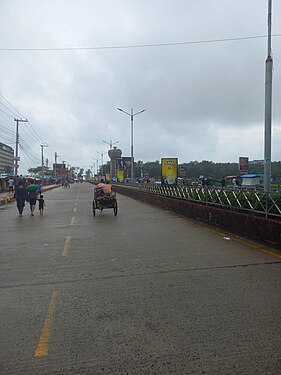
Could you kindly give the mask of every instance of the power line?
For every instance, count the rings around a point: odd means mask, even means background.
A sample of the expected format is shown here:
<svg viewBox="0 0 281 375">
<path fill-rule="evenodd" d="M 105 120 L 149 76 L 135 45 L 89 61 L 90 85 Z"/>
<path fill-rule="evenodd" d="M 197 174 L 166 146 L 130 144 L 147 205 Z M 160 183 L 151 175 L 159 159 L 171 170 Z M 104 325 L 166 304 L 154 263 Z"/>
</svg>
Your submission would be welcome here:
<svg viewBox="0 0 281 375">
<path fill-rule="evenodd" d="M 10 112 L 15 116 L 13 117 L 18 117 L 18 115 L 16 114 L 7 107 L 7 106 L 0 102 L 0 106 L 1 105 L 4 107 Z"/>
<path fill-rule="evenodd" d="M 15 117 L 7 113 L 1 109 L 0 110 L 0 111 L 7 115 L 8 116 L 12 118 L 13 118 Z"/>
<path fill-rule="evenodd" d="M 19 114 L 15 116 L 18 117 L 16 116 L 20 115 L 20 117 L 26 117 L 22 115 L 9 101 L 1 94 L 0 95 L 6 102 L 8 104 Z"/>
<path fill-rule="evenodd" d="M 32 129 L 33 133 L 37 139 L 35 139 L 41 143 L 43 143 L 43 140 L 42 139 L 35 130 L 30 122 L 27 124 L 30 125 L 31 129 Z M 29 130 L 32 135 L 32 133 L 30 129 L 27 130 Z M 26 127 L 28 128 L 28 126 Z"/>
<path fill-rule="evenodd" d="M 41 137 L 38 134 L 30 122 L 28 122 L 26 128 L 26 130 L 28 130 L 30 134 L 32 139 L 36 142 L 42 143 L 43 141 Z M 17 112 L 17 114 L 12 111 L 4 104 L 0 102 L 0 106 L 1 104 L 3 106 L 16 117 L 18 117 L 19 114 L 21 117 L 25 117 L 3 96 L 5 95 L 0 94 L 0 95 L 13 110 Z M 2 112 L 9 116 L 9 114 L 0 109 Z M 54 154 L 54 152 L 49 145 L 50 150 L 48 151 L 51 152 L 50 149 Z M 25 134 L 27 135 L 27 134 L 24 129 Z M 15 117 L 11 116 L 9 117 L 13 117 L 13 118 Z M 7 131 L 9 130 L 7 129 L 6 129 Z"/>
<path fill-rule="evenodd" d="M 40 158 L 38 158 L 31 154 L 28 150 L 23 147 L 22 143 L 19 143 L 21 149 L 29 159 L 30 160 L 34 163 L 40 163 Z"/>
<path fill-rule="evenodd" d="M 254 36 L 250 36 L 229 38 L 215 39 L 206 40 L 190 41 L 177 42 L 163 43 L 147 44 L 129 45 L 107 46 L 93 47 L 73 47 L 51 48 L 0 48 L 0 51 L 32 51 L 30 52 L 37 51 L 68 51 L 91 50 L 97 50 L 120 49 L 142 48 L 155 47 L 178 46 L 185 45 L 198 44 L 217 43 L 234 41 L 249 40 L 256 39 L 267 38 L 267 35 L 258 35 Z M 280 37 L 281 33 L 273 34 L 272 37 Z"/>
<path fill-rule="evenodd" d="M 29 168 L 30 170 L 32 168 L 28 161 L 27 160 L 26 156 L 23 149 L 22 148 L 23 155 L 25 162 Z"/>
<path fill-rule="evenodd" d="M 1 135 L 0 134 L 0 139 L 5 142 L 3 142 L 3 143 L 11 145 L 14 145 L 15 144 L 14 140 L 9 137 L 7 137 L 4 135 L 5 136 Z"/>
<path fill-rule="evenodd" d="M 5 130 L 5 133 L 9 133 L 11 135 L 15 136 L 15 132 L 10 130 L 4 126 L 0 124 L 0 130 L 1 128 L 4 132 Z"/>
</svg>

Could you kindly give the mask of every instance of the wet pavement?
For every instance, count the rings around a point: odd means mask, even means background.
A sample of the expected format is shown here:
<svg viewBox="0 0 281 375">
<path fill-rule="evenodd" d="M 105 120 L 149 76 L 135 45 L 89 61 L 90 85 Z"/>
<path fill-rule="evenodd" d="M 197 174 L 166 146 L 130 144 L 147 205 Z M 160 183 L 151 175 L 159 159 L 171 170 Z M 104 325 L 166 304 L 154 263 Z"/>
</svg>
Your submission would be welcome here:
<svg viewBox="0 0 281 375">
<path fill-rule="evenodd" d="M 280 374 L 281 362 L 281 255 L 269 248 L 200 224 L 172 213 L 134 200 L 118 194 L 118 215 L 114 217 L 113 208 L 97 213 L 94 219 L 91 209 L 93 185 L 85 183 L 72 185 L 70 189 L 58 188 L 45 193 L 46 207 L 44 215 L 39 215 L 37 206 L 35 217 L 31 217 L 28 206 L 24 209 L 24 216 L 19 218 L 15 204 L 2 205 L 0 226 L 1 242 L 0 283 L 0 333 L 1 337 L 0 374 L 10 375 L 19 374 L 137 374 Z"/>
</svg>

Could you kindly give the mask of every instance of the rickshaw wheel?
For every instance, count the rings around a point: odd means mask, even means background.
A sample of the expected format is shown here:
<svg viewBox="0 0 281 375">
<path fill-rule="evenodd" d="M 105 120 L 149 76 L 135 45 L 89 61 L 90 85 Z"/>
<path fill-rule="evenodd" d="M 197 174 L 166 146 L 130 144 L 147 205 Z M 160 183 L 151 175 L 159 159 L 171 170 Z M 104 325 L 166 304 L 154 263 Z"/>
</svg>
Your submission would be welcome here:
<svg viewBox="0 0 281 375">
<path fill-rule="evenodd" d="M 96 207 L 95 202 L 93 199 L 92 206 L 93 215 L 95 218 L 95 211 Z"/>
<path fill-rule="evenodd" d="M 118 210 L 117 201 L 115 201 L 113 209 L 114 210 L 114 214 L 116 217 Z"/>
</svg>

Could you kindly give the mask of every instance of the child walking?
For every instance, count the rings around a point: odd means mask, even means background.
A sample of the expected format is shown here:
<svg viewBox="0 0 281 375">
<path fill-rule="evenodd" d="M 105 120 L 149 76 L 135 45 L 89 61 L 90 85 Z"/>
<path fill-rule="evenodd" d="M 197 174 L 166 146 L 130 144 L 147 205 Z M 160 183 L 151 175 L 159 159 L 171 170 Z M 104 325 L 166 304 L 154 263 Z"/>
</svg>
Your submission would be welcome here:
<svg viewBox="0 0 281 375">
<path fill-rule="evenodd" d="M 43 215 L 45 205 L 45 201 L 43 196 L 41 193 L 39 200 L 38 198 L 39 206 L 40 214 Z"/>
</svg>

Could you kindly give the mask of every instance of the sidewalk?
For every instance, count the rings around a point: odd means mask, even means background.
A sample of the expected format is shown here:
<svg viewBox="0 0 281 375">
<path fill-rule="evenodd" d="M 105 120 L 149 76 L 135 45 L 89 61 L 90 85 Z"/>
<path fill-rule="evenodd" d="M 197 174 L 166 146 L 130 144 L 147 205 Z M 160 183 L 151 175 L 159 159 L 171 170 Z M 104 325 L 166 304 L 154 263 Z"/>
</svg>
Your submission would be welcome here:
<svg viewBox="0 0 281 375">
<path fill-rule="evenodd" d="M 3 205 L 14 202 L 16 200 L 12 197 L 15 195 L 8 192 L 3 192 L 5 193 L 0 193 L 0 206 Z M 48 185 L 43 187 L 43 192 L 45 192 L 52 189 L 59 187 L 61 187 L 60 183 L 59 185 Z"/>
</svg>

